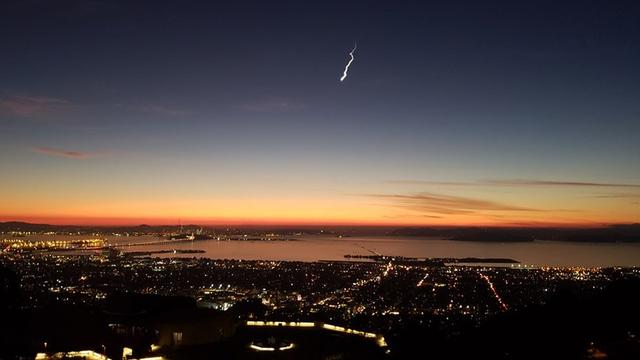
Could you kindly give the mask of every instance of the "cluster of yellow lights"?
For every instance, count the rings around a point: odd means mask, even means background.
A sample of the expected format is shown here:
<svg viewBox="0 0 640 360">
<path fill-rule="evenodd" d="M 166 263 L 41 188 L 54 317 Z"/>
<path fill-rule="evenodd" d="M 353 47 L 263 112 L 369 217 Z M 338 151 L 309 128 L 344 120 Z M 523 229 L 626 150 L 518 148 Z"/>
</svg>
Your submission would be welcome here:
<svg viewBox="0 0 640 360">
<path fill-rule="evenodd" d="M 72 240 L 61 240 L 39 241 L 27 241 L 20 239 L 2 239 L 0 244 L 7 246 L 7 249 L 14 250 L 23 250 L 46 249 L 68 249 L 80 247 L 100 247 L 104 246 L 104 240 L 100 239 Z"/>
<path fill-rule="evenodd" d="M 300 327 L 314 327 L 316 323 L 312 322 L 295 322 L 273 321 L 247 321 L 246 324 L 248 326 L 277 326 Z"/>
<path fill-rule="evenodd" d="M 378 336 L 374 333 L 372 333 L 356 330 L 334 325 L 328 324 L 322 324 L 322 328 L 329 330 L 334 331 L 350 334 L 353 334 L 366 337 L 369 338 L 374 338 Z"/>
<path fill-rule="evenodd" d="M 49 357 L 46 353 L 37 353 L 35 359 L 36 360 L 64 359 L 65 358 L 82 358 L 88 360 L 111 360 L 111 359 L 102 354 L 95 352 L 91 350 L 82 350 L 78 351 L 72 351 L 60 353 L 56 353 Z"/>
<path fill-rule="evenodd" d="M 52 355 L 48 355 L 45 353 L 37 353 L 35 359 L 36 360 L 53 360 L 71 358 L 81 358 L 87 360 L 112 360 L 105 355 L 89 350 L 81 350 L 79 351 L 60 352 Z M 137 359 L 140 360 L 164 360 L 164 357 L 158 356 L 153 357 L 148 357 Z M 123 358 L 132 354 L 132 349 L 125 347 L 123 350 Z"/>
<path fill-rule="evenodd" d="M 250 321 L 245 322 L 247 326 L 276 326 L 299 327 L 319 327 L 323 329 L 355 335 L 361 336 L 367 338 L 375 338 L 379 347 L 386 347 L 387 344 L 383 336 L 377 334 L 343 327 L 329 324 L 309 322 L 295 322 L 273 321 Z"/>
</svg>

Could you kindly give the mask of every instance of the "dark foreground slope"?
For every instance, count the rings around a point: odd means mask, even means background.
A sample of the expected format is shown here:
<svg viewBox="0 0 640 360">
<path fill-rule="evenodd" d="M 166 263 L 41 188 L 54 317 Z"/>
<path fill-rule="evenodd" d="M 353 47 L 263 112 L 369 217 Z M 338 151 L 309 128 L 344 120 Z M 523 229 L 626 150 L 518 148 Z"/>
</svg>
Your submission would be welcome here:
<svg viewBox="0 0 640 360">
<path fill-rule="evenodd" d="M 561 292 L 545 305 L 535 306 L 516 312 L 506 312 L 497 316 L 478 327 L 471 325 L 457 329 L 455 334 L 443 332 L 434 327 L 423 327 L 416 325 L 405 328 L 402 333 L 398 334 L 392 344 L 395 358 L 404 359 L 413 358 L 412 354 L 423 354 L 424 358 L 443 359 L 608 359 L 640 359 L 640 281 L 636 280 L 615 281 L 596 295 L 586 297 L 567 290 Z"/>
</svg>

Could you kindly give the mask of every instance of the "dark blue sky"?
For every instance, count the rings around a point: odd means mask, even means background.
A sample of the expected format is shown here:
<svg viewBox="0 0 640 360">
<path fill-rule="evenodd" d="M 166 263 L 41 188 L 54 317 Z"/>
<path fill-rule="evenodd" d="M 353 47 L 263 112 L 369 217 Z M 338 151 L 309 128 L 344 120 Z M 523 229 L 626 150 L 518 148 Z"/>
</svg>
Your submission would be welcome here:
<svg viewBox="0 0 640 360">
<path fill-rule="evenodd" d="M 317 191 L 319 197 L 355 193 L 363 186 L 375 192 L 424 191 L 384 188 L 389 180 L 470 181 L 485 179 L 544 179 L 622 183 L 640 183 L 640 66 L 640 6 L 632 1 L 315 2 L 115 1 L 8 1 L 0 4 L 0 146 L 2 166 L 15 174 L 3 180 L 8 188 L 16 187 L 24 177 L 48 176 L 62 183 L 71 180 L 59 173 L 80 173 L 97 187 L 109 173 L 126 174 L 126 186 L 140 188 L 167 169 L 175 171 L 197 170 L 200 181 L 179 180 L 177 188 L 204 186 L 230 189 L 209 195 L 234 197 L 238 193 L 280 196 Z M 359 44 L 347 80 L 338 82 L 355 40 Z M 216 174 L 235 174 L 249 169 L 256 175 L 251 179 L 227 179 Z M 300 185 L 278 186 L 285 179 Z M 89 161 L 68 161 L 75 156 Z M 241 190 L 228 184 L 243 183 Z"/>
</svg>

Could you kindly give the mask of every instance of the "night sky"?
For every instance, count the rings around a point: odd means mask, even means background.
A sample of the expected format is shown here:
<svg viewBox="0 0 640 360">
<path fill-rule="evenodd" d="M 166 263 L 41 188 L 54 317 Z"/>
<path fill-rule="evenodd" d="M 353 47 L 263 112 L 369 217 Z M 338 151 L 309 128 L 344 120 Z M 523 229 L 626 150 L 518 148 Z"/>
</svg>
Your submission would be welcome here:
<svg viewBox="0 0 640 360">
<path fill-rule="evenodd" d="M 241 223 L 503 225 L 574 224 L 591 225 L 640 221 L 640 5 L 633 1 L 551 1 L 385 2 L 161 1 L 91 1 L 3 0 L 0 11 L 0 219 L 61 223 L 178 223 L 178 219 L 203 223 Z M 355 41 L 357 46 L 347 79 L 339 81 Z"/>
</svg>

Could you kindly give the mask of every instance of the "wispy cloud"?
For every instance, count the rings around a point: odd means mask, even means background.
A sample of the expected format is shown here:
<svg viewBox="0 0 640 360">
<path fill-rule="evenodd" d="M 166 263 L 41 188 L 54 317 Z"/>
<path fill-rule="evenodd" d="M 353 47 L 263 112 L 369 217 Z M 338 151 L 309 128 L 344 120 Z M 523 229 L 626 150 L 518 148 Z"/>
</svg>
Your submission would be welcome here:
<svg viewBox="0 0 640 360">
<path fill-rule="evenodd" d="M 580 187 L 636 187 L 640 188 L 640 184 L 611 183 L 595 182 L 566 181 L 540 180 L 525 180 L 518 179 L 514 180 L 488 180 L 484 182 L 487 184 L 501 185 L 508 186 L 557 186 Z"/>
<path fill-rule="evenodd" d="M 158 114 L 162 115 L 179 116 L 186 115 L 190 113 L 190 112 L 186 110 L 173 108 L 160 105 L 147 105 L 138 107 L 139 110 L 144 112 Z"/>
<path fill-rule="evenodd" d="M 471 182 L 462 182 L 432 181 L 410 180 L 391 180 L 386 183 L 414 185 L 429 185 L 452 186 L 500 186 L 523 187 L 598 187 L 621 188 L 640 188 L 640 184 L 618 183 L 594 182 L 570 181 L 541 180 L 521 179 L 510 179 L 508 180 L 482 180 Z"/>
<path fill-rule="evenodd" d="M 43 154 L 51 156 L 62 157 L 76 159 L 85 159 L 97 156 L 99 154 L 95 153 L 73 151 L 61 149 L 45 147 L 32 147 L 31 150 L 37 153 Z"/>
<path fill-rule="evenodd" d="M 400 214 L 396 215 L 386 215 L 382 217 L 394 219 L 411 218 L 424 218 L 439 219 L 444 217 L 442 216 L 436 215 L 420 214 L 422 215 L 410 214 Z"/>
<path fill-rule="evenodd" d="M 129 111 L 166 116 L 181 116 L 191 114 L 192 112 L 188 110 L 162 104 L 154 103 L 117 103 L 113 105 L 114 107 L 125 111 Z"/>
<path fill-rule="evenodd" d="M 640 193 L 612 193 L 608 194 L 597 194 L 589 196 L 586 197 L 590 198 L 611 199 L 619 199 L 636 198 L 640 198 Z"/>
<path fill-rule="evenodd" d="M 66 100 L 46 97 L 16 96 L 5 96 L 0 98 L 0 113 L 2 113 L 17 116 L 27 117 L 52 113 L 67 109 L 71 107 L 72 103 Z"/>
<path fill-rule="evenodd" d="M 417 180 L 389 180 L 384 183 L 394 184 L 415 185 L 432 185 L 455 186 L 472 186 L 483 185 L 478 182 L 466 182 L 444 181 L 439 181 Z"/>
<path fill-rule="evenodd" d="M 298 110 L 305 107 L 299 103 L 287 98 L 277 97 L 269 97 L 267 98 L 253 101 L 237 106 L 239 109 L 252 112 L 286 112 Z"/>
<path fill-rule="evenodd" d="M 431 214 L 451 215 L 462 214 L 472 214 L 480 212 L 493 211 L 504 211 L 537 212 L 546 210 L 516 206 L 487 200 L 423 192 L 415 194 L 369 194 L 363 195 L 370 197 L 389 201 L 391 206 L 402 208 L 406 210 L 416 211 Z"/>
</svg>

